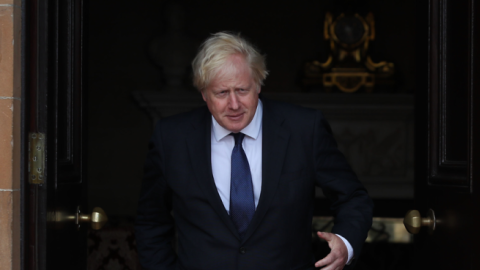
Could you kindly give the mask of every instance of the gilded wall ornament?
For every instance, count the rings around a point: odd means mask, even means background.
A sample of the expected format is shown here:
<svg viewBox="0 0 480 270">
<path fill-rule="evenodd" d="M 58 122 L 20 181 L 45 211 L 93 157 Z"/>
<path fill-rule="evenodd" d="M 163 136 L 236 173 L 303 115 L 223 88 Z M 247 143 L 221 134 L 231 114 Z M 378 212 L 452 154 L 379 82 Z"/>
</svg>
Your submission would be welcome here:
<svg viewBox="0 0 480 270">
<path fill-rule="evenodd" d="M 352 15 L 342 13 L 338 17 L 334 18 L 332 14 L 328 12 L 325 17 L 324 30 L 324 37 L 329 43 L 329 56 L 325 62 L 316 61 L 308 62 L 305 66 L 305 75 L 303 81 L 306 86 L 317 85 L 323 85 L 326 92 L 331 92 L 334 86 L 343 92 L 352 93 L 357 91 L 364 85 L 366 92 L 372 92 L 377 80 L 390 81 L 394 72 L 394 64 L 384 61 L 374 63 L 368 53 L 369 45 L 375 38 L 375 25 L 373 13 L 369 13 L 364 17 L 356 13 Z"/>
</svg>

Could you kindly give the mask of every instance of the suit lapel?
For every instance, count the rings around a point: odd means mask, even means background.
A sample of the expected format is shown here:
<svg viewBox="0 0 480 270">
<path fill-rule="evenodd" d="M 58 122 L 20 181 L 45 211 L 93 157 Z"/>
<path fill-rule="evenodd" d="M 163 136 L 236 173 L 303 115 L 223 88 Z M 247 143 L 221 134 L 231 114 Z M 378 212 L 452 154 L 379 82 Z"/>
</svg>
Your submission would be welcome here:
<svg viewBox="0 0 480 270">
<path fill-rule="evenodd" d="M 283 164 L 287 148 L 289 137 L 289 132 L 282 127 L 283 117 L 275 113 L 270 107 L 268 101 L 262 99 L 264 107 L 262 126 L 262 178 L 262 187 L 259 202 L 256 211 L 243 240 L 244 242 L 250 237 L 261 222 L 271 203 L 275 195 L 280 177 Z"/>
<path fill-rule="evenodd" d="M 206 107 L 204 113 L 192 122 L 193 130 L 192 134 L 188 136 L 187 143 L 189 151 L 189 156 L 200 188 L 204 193 L 210 204 L 219 217 L 238 239 L 240 239 L 239 235 L 224 206 L 219 195 L 212 175 L 211 156 L 211 115 Z"/>
</svg>

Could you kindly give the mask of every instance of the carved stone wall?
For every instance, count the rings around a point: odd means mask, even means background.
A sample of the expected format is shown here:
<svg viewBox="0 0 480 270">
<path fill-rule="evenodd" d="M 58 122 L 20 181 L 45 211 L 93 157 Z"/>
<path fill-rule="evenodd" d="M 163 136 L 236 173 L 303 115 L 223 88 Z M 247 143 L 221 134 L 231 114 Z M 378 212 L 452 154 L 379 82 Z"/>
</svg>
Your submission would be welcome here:
<svg viewBox="0 0 480 270">
<path fill-rule="evenodd" d="M 346 157 L 352 167 L 373 198 L 404 199 L 413 199 L 413 186 L 414 162 L 413 158 L 414 132 L 413 128 L 414 124 L 413 95 L 361 94 L 354 95 L 342 94 L 268 94 L 267 97 L 321 110 L 331 125 L 334 136 L 340 149 Z M 319 190 L 317 196 L 323 196 Z"/>
</svg>

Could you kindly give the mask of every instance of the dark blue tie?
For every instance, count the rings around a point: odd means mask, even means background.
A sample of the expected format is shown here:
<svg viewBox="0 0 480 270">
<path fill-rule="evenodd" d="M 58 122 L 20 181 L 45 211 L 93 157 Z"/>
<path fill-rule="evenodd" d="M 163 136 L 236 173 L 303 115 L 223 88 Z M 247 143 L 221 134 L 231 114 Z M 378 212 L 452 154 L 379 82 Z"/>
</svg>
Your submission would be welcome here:
<svg viewBox="0 0 480 270">
<path fill-rule="evenodd" d="M 245 136 L 243 133 L 232 133 L 235 140 L 235 145 L 232 152 L 231 163 L 231 182 L 230 205 L 230 215 L 241 237 L 243 237 L 254 214 L 255 209 L 252 178 L 248 161 L 242 146 L 242 142 Z"/>
</svg>

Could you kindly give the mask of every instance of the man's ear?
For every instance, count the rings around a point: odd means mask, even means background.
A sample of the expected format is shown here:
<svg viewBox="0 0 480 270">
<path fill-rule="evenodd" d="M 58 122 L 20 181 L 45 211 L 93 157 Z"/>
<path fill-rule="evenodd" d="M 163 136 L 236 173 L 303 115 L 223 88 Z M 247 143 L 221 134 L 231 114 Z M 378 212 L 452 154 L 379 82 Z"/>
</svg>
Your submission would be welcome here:
<svg viewBox="0 0 480 270">
<path fill-rule="evenodd" d="M 257 87 L 257 94 L 260 94 L 261 90 L 261 86 L 259 84 Z"/>
<path fill-rule="evenodd" d="M 203 100 L 206 102 L 206 100 L 205 89 L 201 90 L 200 92 L 202 95 Z"/>
</svg>

